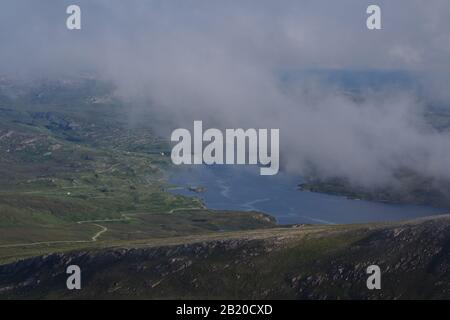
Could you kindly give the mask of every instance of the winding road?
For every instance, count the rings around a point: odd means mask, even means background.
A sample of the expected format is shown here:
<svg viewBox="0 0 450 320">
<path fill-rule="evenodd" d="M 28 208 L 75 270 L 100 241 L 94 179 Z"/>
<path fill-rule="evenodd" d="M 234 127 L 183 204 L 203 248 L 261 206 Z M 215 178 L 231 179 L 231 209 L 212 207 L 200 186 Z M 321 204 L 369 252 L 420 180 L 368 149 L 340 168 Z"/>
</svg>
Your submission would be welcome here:
<svg viewBox="0 0 450 320">
<path fill-rule="evenodd" d="M 0 245 L 0 248 L 9 248 L 19 247 L 38 246 L 42 245 L 63 244 L 68 244 L 85 243 L 96 242 L 101 235 L 108 231 L 108 228 L 102 225 L 97 224 L 103 222 L 114 222 L 127 221 L 133 219 L 129 216 L 133 216 L 145 214 L 150 214 L 148 213 L 132 213 L 128 214 L 122 214 L 123 218 L 113 219 L 89 220 L 75 222 L 78 224 L 91 224 L 102 229 L 92 236 L 91 240 L 69 240 L 51 241 L 41 242 L 25 243 L 4 245 Z M 207 209 L 203 206 L 199 207 L 195 207 L 175 208 L 166 213 L 172 214 L 177 211 L 196 210 L 202 210 Z"/>
</svg>

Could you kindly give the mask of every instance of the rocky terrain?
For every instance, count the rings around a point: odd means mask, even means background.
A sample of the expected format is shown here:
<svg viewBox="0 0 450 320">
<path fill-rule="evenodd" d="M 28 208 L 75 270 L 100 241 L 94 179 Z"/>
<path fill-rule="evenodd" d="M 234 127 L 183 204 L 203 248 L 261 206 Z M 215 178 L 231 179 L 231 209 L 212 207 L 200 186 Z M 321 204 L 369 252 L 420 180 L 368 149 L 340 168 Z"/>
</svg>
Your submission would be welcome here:
<svg viewBox="0 0 450 320">
<path fill-rule="evenodd" d="M 173 239 L 173 243 L 164 245 L 150 244 L 143 242 L 103 249 L 58 253 L 26 259 L 15 263 L 0 266 L 0 298 L 53 298 L 80 299 L 84 298 L 143 299 L 179 298 L 271 299 L 450 299 L 450 215 L 401 223 L 378 225 L 342 226 L 300 226 L 262 230 L 244 231 L 236 233 L 206 236 L 194 239 Z M 66 267 L 73 264 L 80 266 L 82 273 L 82 290 L 69 291 L 66 287 Z M 381 267 L 381 290 L 368 290 L 366 286 L 366 267 L 375 263 Z"/>
</svg>

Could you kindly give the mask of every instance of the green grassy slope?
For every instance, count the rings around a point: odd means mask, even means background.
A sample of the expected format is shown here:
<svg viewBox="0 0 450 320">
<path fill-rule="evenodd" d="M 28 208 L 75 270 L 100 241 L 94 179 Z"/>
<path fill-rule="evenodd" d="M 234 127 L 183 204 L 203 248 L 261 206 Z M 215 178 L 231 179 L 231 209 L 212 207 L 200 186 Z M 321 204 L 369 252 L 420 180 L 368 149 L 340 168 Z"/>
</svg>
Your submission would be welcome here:
<svg viewBox="0 0 450 320">
<path fill-rule="evenodd" d="M 141 117 L 140 121 L 132 121 L 129 116 L 129 108 L 119 103 L 111 93 L 111 88 L 97 81 L 85 79 L 17 85 L 13 82 L 0 84 L 0 262 L 56 251 L 63 251 L 75 248 L 96 247 L 108 241 L 153 238 L 202 233 L 223 230 L 234 230 L 273 226 L 273 220 L 255 213 L 224 213 L 202 210 L 203 206 L 198 200 L 174 195 L 168 192 L 167 170 L 170 166 L 169 149 L 167 144 L 151 131 L 152 118 Z M 108 229 L 93 240 L 100 228 Z"/>
</svg>

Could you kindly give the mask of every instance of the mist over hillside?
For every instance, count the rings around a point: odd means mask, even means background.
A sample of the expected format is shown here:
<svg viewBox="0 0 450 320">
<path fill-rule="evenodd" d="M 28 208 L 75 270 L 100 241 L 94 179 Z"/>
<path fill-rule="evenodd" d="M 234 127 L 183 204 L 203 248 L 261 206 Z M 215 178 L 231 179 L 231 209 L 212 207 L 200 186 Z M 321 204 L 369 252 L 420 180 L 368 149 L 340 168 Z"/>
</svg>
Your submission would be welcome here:
<svg viewBox="0 0 450 320">
<path fill-rule="evenodd" d="M 366 22 L 370 0 L 169 0 L 80 0 L 75 3 L 81 8 L 81 29 L 69 30 L 66 21 L 71 0 L 3 0 L 0 9 L 0 267 L 0 299 L 164 299 L 448 299 L 450 295 L 450 168 L 450 4 L 449 0 L 378 0 L 382 19 L 380 30 L 369 30 Z M 195 156 L 202 150 L 198 132 L 211 127 L 221 129 L 264 129 L 280 134 L 280 167 L 278 171 L 278 138 L 269 144 L 278 175 L 260 175 L 257 167 L 217 166 L 175 167 L 171 133 L 178 128 L 189 137 L 193 129 Z M 256 154 L 253 144 L 244 152 L 235 151 L 237 160 Z M 202 121 L 202 130 L 192 128 L 195 120 Z M 261 142 L 261 135 L 254 134 L 249 140 Z M 245 135 L 243 130 L 229 130 L 240 137 Z M 223 137 L 220 130 L 213 142 Z M 79 284 L 71 287 L 70 278 Z"/>
<path fill-rule="evenodd" d="M 0 54 L 0 73 L 21 79 L 51 79 L 88 73 L 113 84 L 115 88 L 114 95 L 123 101 L 131 122 L 145 114 L 157 117 L 155 131 L 167 138 L 175 127 L 191 127 L 193 120 L 203 120 L 207 126 L 227 128 L 281 128 L 281 159 L 283 170 L 307 176 L 312 170 L 319 179 L 342 179 L 351 185 L 365 188 L 400 187 L 405 183 L 399 177 L 399 172 L 409 172 L 439 186 L 450 180 L 450 141 L 448 131 L 435 129 L 424 116 L 435 107 L 447 109 L 450 103 L 447 87 L 450 71 L 448 38 L 450 6 L 446 0 L 432 0 L 425 10 L 419 1 L 379 1 L 383 14 L 383 29 L 378 32 L 369 32 L 365 25 L 367 1 L 347 1 L 336 3 L 285 0 L 279 3 L 268 1 L 229 1 L 225 2 L 195 1 L 136 1 L 132 7 L 118 1 L 79 1 L 83 16 L 83 28 L 73 33 L 65 28 L 65 9 L 69 2 L 35 1 L 6 1 L 0 14 L 1 28 L 0 39 L 5 45 Z M 34 59 L 27 58 L 31 51 Z"/>
</svg>

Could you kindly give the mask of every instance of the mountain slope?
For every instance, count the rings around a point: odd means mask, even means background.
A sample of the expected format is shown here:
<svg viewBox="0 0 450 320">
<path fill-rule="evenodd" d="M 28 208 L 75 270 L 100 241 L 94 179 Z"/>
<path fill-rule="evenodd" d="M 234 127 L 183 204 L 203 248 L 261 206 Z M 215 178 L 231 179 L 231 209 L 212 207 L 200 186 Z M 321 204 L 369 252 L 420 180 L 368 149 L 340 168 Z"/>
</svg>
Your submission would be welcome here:
<svg viewBox="0 0 450 320">
<path fill-rule="evenodd" d="M 103 249 L 54 254 L 28 259 L 0 267 L 0 298 L 65 298 L 69 299 L 90 298 L 149 298 L 159 299 L 164 298 L 291 299 L 401 299 L 418 298 L 450 299 L 450 215 L 433 218 L 381 225 L 323 226 L 305 226 L 236 232 L 222 235 L 215 234 L 191 238 L 172 238 L 159 243 L 136 242 Z M 71 264 L 80 265 L 82 272 L 82 289 L 78 291 L 67 291 L 65 268 Z M 373 291 L 366 289 L 366 267 L 373 264 L 379 265 L 382 272 L 382 289 Z"/>
</svg>

